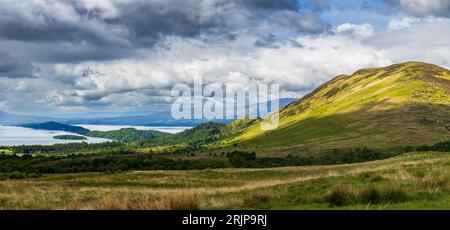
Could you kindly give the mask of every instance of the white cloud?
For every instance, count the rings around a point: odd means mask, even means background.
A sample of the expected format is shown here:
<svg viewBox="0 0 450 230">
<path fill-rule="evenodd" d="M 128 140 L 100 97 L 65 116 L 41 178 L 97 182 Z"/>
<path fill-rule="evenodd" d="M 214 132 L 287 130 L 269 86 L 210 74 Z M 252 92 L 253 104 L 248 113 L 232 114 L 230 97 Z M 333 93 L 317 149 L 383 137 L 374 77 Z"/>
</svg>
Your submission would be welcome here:
<svg viewBox="0 0 450 230">
<path fill-rule="evenodd" d="M 390 20 L 388 25 L 388 29 L 393 30 L 400 30 L 402 29 L 411 27 L 414 24 L 420 21 L 421 21 L 421 19 L 410 17 L 405 17 L 399 20 L 397 19 Z"/>
<path fill-rule="evenodd" d="M 391 64 L 383 52 L 363 45 L 359 39 L 343 35 L 324 34 L 320 35 L 300 36 L 295 39 L 297 46 L 289 42 L 279 42 L 277 49 L 270 48 L 252 47 L 256 37 L 241 37 L 231 42 L 225 44 L 220 42 L 212 43 L 190 39 L 172 38 L 167 44 L 172 48 L 155 51 L 149 51 L 146 58 L 122 60 L 101 63 L 95 62 L 76 64 L 65 64 L 56 66 L 54 76 L 60 76 L 56 80 L 70 82 L 66 89 L 58 91 L 55 96 L 48 98 L 62 106 L 99 105 L 122 104 L 120 105 L 146 106 L 145 102 L 155 97 L 162 102 L 170 102 L 170 88 L 178 83 L 192 83 L 194 77 L 203 76 L 205 83 L 236 83 L 240 84 L 269 83 L 281 84 L 282 96 L 300 96 L 335 76 L 344 73 L 349 74 L 362 67 L 380 66 Z M 71 81 L 65 78 L 73 76 Z"/>
<path fill-rule="evenodd" d="M 446 0 L 388 0 L 392 3 L 398 6 L 405 11 L 415 16 L 425 17 L 430 15 L 442 17 L 450 17 L 450 1 Z"/>
<path fill-rule="evenodd" d="M 415 60 L 429 62 L 446 67 L 450 67 L 450 39 L 450 30 L 444 29 L 442 28 L 450 28 L 450 19 L 431 19 L 429 20 L 423 20 L 410 27 L 405 28 L 401 30 L 389 30 L 383 33 L 378 34 L 367 41 L 367 44 L 379 50 L 384 50 L 386 56 L 395 62 L 401 62 Z"/>
<path fill-rule="evenodd" d="M 346 23 L 341 25 L 340 25 L 335 29 L 336 33 L 341 34 L 348 34 L 354 36 L 358 38 L 367 38 L 373 35 L 374 31 L 373 26 L 367 23 L 361 24 L 356 24 Z"/>
</svg>

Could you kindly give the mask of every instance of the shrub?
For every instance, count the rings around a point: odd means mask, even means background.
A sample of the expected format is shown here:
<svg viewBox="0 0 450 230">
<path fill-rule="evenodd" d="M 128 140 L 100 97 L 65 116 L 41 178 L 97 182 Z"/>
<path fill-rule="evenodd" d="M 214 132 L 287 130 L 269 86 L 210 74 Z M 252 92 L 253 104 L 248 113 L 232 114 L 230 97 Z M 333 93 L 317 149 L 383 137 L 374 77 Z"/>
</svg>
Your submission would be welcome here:
<svg viewBox="0 0 450 230">
<path fill-rule="evenodd" d="M 407 192 L 398 185 L 390 185 L 382 188 L 378 188 L 371 185 L 365 187 L 355 192 L 351 189 L 347 187 L 344 187 L 341 185 L 333 187 L 333 188 L 323 199 L 332 206 L 344 206 L 353 204 L 384 203 L 398 203 L 407 200 Z"/>
<path fill-rule="evenodd" d="M 12 179 L 25 179 L 26 177 L 24 174 L 24 173 L 16 171 L 14 172 L 10 174 L 9 173 L 9 178 Z"/>
<path fill-rule="evenodd" d="M 326 194 L 324 198 L 326 202 L 330 203 L 331 206 L 344 206 L 349 205 L 353 203 L 355 199 L 355 196 L 353 192 L 350 188 L 345 187 L 341 185 L 336 185 L 338 186 L 333 187 L 331 191 L 330 192 Z"/>
<path fill-rule="evenodd" d="M 247 161 L 244 157 L 240 156 L 234 156 L 230 158 L 229 159 L 229 163 L 230 161 L 231 165 L 237 168 L 243 168 L 248 166 Z"/>
<path fill-rule="evenodd" d="M 405 147 L 404 150 L 405 153 L 409 153 L 414 151 L 414 148 L 411 146 L 409 145 Z"/>
</svg>

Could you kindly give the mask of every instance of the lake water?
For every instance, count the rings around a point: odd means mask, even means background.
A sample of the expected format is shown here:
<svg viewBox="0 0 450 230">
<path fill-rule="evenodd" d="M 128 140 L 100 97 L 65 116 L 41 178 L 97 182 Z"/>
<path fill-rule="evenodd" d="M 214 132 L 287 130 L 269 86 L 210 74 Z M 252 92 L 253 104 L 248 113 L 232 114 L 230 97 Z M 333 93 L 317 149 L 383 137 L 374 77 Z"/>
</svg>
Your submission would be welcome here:
<svg viewBox="0 0 450 230">
<path fill-rule="evenodd" d="M 28 145 L 49 145 L 63 143 L 75 143 L 84 141 L 90 143 L 98 143 L 107 142 L 107 139 L 97 138 L 88 138 L 88 140 L 58 140 L 53 138 L 54 136 L 59 135 L 74 135 L 71 133 L 60 131 L 54 131 L 38 130 L 26 128 L 10 126 L 4 126 L 0 125 L 0 146 Z"/>
<path fill-rule="evenodd" d="M 88 140 L 57 140 L 52 137 L 59 135 L 74 135 L 71 133 L 60 131 L 56 131 L 38 130 L 26 128 L 11 126 L 4 126 L 0 125 L 0 146 L 28 145 L 48 145 L 64 143 L 74 143 L 81 142 L 94 143 L 98 143 L 107 142 L 107 139 L 99 138 L 93 138 L 87 136 Z M 135 128 L 139 130 L 156 130 L 171 133 L 177 133 L 183 131 L 191 127 L 161 127 L 127 126 L 119 126 L 97 125 L 78 125 L 94 131 L 103 131 L 118 130 L 122 128 L 127 128 L 131 127 Z"/>
</svg>

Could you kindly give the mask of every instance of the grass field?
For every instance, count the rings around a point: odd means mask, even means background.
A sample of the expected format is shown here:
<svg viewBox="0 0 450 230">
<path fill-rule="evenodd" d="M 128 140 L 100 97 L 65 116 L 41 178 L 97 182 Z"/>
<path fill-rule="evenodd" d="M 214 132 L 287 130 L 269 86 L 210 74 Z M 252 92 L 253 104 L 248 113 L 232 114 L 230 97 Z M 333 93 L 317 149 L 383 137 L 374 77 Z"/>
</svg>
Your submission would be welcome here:
<svg viewBox="0 0 450 230">
<path fill-rule="evenodd" d="M 450 153 L 411 153 L 385 160 L 349 165 L 293 167 L 262 169 L 232 169 L 189 171 L 133 171 L 113 174 L 97 173 L 64 174 L 48 175 L 34 179 L 0 181 L 0 209 L 183 209 L 450 209 Z"/>
</svg>

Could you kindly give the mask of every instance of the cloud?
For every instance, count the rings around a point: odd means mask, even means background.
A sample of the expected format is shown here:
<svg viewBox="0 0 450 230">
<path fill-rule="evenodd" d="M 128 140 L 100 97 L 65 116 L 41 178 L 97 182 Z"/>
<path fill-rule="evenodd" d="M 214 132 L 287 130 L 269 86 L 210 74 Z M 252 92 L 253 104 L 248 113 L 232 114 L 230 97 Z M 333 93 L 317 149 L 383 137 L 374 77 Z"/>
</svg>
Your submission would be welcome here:
<svg viewBox="0 0 450 230">
<path fill-rule="evenodd" d="M 161 109 L 173 100 L 170 96 L 171 87 L 180 82 L 191 85 L 194 77 L 203 76 L 205 83 L 228 83 L 242 84 L 279 83 L 282 97 L 300 97 L 338 74 L 350 74 L 361 68 L 387 65 L 397 62 L 412 60 L 428 61 L 439 65 L 450 66 L 448 30 L 442 29 L 450 27 L 450 19 L 442 18 L 444 14 L 427 10 L 427 14 L 408 12 L 404 1 L 390 1 L 390 9 L 398 11 L 388 17 L 384 9 L 378 10 L 358 8 L 364 10 L 354 13 L 355 8 L 344 1 L 308 0 L 169 0 L 46 0 L 26 1 L 0 0 L 0 64 L 0 100 L 5 108 L 15 111 L 75 112 L 80 111 L 145 111 Z M 405 17 L 405 13 L 398 13 L 400 8 L 412 15 Z M 389 4 L 374 4 L 369 7 L 389 6 Z"/>
<path fill-rule="evenodd" d="M 367 23 L 356 25 L 358 24 L 345 23 L 343 24 L 338 26 L 335 30 L 336 33 L 340 34 L 344 34 L 353 36 L 357 38 L 367 38 L 373 35 L 374 31 L 373 26 Z"/>
<path fill-rule="evenodd" d="M 396 19 L 389 21 L 388 28 L 390 30 L 400 30 L 411 27 L 413 24 L 418 22 L 422 20 L 417 18 L 411 17 L 405 17 L 400 20 Z"/>
<path fill-rule="evenodd" d="M 300 10 L 302 6 L 295 0 L 170 0 L 166 1 L 156 0 L 50 0 L 28 1 L 0 0 L 0 49 L 5 47 L 14 49 L 18 58 L 25 59 L 31 62 L 50 62 L 55 63 L 93 61 L 104 61 L 135 57 L 140 55 L 142 50 L 155 48 L 159 49 L 164 41 L 170 37 L 193 38 L 208 40 L 221 39 L 233 39 L 237 36 L 253 34 L 263 39 L 270 33 L 319 33 L 329 29 L 329 25 L 325 22 L 315 13 Z M 326 1 L 313 1 L 319 7 L 323 7 Z"/>
<path fill-rule="evenodd" d="M 423 17 L 429 16 L 446 17 L 450 17 L 450 1 L 446 0 L 387 0 L 387 2 L 393 5 L 414 16 Z"/>
<path fill-rule="evenodd" d="M 119 45 L 125 41 L 119 37 L 125 32 L 117 28 L 109 27 L 96 19 L 91 19 L 85 14 L 77 11 L 73 1 L 54 1 L 50 0 L 34 1 L 22 1 L 20 2 L 8 0 L 3 0 L 0 9 L 2 13 L 0 16 L 0 36 L 4 39 L 11 40 L 40 42 L 44 41 L 51 42 L 59 42 L 63 41 L 75 43 L 75 44 L 84 42 L 96 44 L 108 44 Z"/>
<path fill-rule="evenodd" d="M 278 48 L 280 47 L 276 44 L 277 42 L 277 36 L 271 33 L 265 37 L 259 38 L 256 41 L 254 45 L 258 47 L 274 48 Z"/>
<path fill-rule="evenodd" d="M 448 38 L 450 37 L 450 31 L 441 28 L 450 28 L 450 19 L 431 19 L 429 20 L 422 20 L 413 24 L 412 26 L 404 28 L 400 30 L 390 30 L 377 34 L 366 41 L 366 44 L 385 51 L 387 56 L 391 58 L 392 61 L 399 62 L 415 60 L 428 62 L 440 65 L 446 67 L 450 67 L 450 42 Z"/>
<path fill-rule="evenodd" d="M 7 53 L 0 50 L 0 78 L 4 77 L 11 78 L 31 78 L 35 77 L 35 72 L 38 71 L 38 68 L 28 62 L 25 62 L 15 57 L 14 57 Z"/>
<path fill-rule="evenodd" d="M 306 2 L 310 2 L 308 3 L 312 4 L 314 10 L 319 11 L 327 9 L 331 8 L 330 7 L 330 1 L 328 0 L 309 0 Z"/>
<path fill-rule="evenodd" d="M 283 96 L 300 96 L 335 76 L 344 73 L 350 73 L 361 67 L 386 65 L 390 63 L 383 53 L 375 49 L 367 47 L 353 37 L 342 34 L 324 34 L 320 35 L 298 36 L 292 41 L 278 40 L 269 35 L 270 45 L 260 46 L 256 49 L 247 49 L 254 46 L 255 36 L 239 37 L 228 43 L 201 41 L 194 39 L 170 38 L 166 45 L 171 48 L 156 51 L 152 50 L 148 52 L 146 58 L 121 60 L 100 63 L 96 62 L 75 64 L 61 64 L 54 67 L 51 76 L 58 76 L 48 80 L 54 82 L 61 82 L 60 91 L 55 92 L 48 102 L 60 106 L 77 108 L 81 106 L 94 107 L 126 105 L 132 105 L 136 108 L 143 107 L 151 103 L 168 103 L 174 99 L 170 97 L 171 88 L 178 83 L 184 83 L 191 85 L 195 77 L 204 76 L 205 84 L 213 83 L 230 84 L 244 84 L 273 83 L 280 84 Z"/>
</svg>

